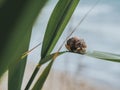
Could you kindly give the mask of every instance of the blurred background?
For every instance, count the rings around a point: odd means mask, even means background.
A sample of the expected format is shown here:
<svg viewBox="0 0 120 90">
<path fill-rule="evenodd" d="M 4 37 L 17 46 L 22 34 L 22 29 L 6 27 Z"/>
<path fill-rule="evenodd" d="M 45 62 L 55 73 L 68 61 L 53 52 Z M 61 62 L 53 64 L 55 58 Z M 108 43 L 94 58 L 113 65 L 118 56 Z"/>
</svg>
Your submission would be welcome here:
<svg viewBox="0 0 120 90">
<path fill-rule="evenodd" d="M 49 76 L 43 90 L 120 90 L 120 63 L 110 62 L 93 58 L 88 57 L 77 54 L 66 53 L 66 54 L 59 56 L 56 60 L 53 66 Z M 120 44 L 119 40 L 120 36 L 120 30 L 119 32 L 120 26 L 120 17 L 119 19 L 120 13 L 120 0 L 99 0 L 99 2 L 97 5 L 90 13 L 85 19 L 83 23 L 77 29 L 77 31 L 70 37 L 75 36 L 77 36 L 84 39 L 86 42 L 88 47 L 87 50 L 95 50 L 108 52 L 120 54 L 120 47 L 119 49 Z M 38 16 L 37 20 L 34 25 L 31 39 L 30 48 L 35 47 L 38 43 L 42 42 L 47 24 L 48 21 L 51 13 L 58 0 L 50 0 L 47 4 L 42 11 L 42 13 Z M 76 26 L 83 17 L 96 2 L 96 0 L 81 0 L 71 19 L 69 23 L 57 44 L 53 52 L 57 51 L 57 50 L 69 34 L 71 30 L 72 29 L 76 27 Z M 41 46 L 39 47 L 33 51 L 32 51 L 28 57 L 28 61 L 25 74 L 23 87 L 25 86 L 29 79 L 35 67 L 40 58 L 40 56 Z M 63 50 L 61 51 L 66 50 L 65 46 L 61 49 Z M 40 72 L 42 71 L 41 69 Z"/>
<path fill-rule="evenodd" d="M 105 61 L 75 54 L 73 54 L 67 53 L 57 58 L 55 63 L 54 64 L 51 77 L 53 78 L 45 85 L 52 88 L 52 90 L 79 90 L 83 87 L 84 88 L 80 90 L 120 90 L 120 64 L 118 63 Z M 114 53 L 120 53 L 120 47 L 119 49 L 120 44 L 119 40 L 120 36 L 120 30 L 119 32 L 120 26 L 120 17 L 119 19 L 120 13 L 120 0 L 100 0 L 98 4 L 90 13 L 72 36 L 77 36 L 84 39 L 86 41 L 88 48 L 88 50 L 96 50 Z M 50 14 L 54 7 L 57 1 L 58 0 L 51 0 L 46 6 L 38 18 L 33 28 L 33 30 L 30 47 L 33 47 L 42 41 L 47 24 Z M 76 27 L 76 26 L 83 17 L 96 2 L 96 0 L 81 0 L 71 19 L 71 20 L 68 25 L 62 36 L 56 46 L 56 47 L 53 52 L 57 51 L 57 50 L 65 39 L 69 34 L 71 30 L 72 29 Z M 28 59 L 31 62 L 37 63 L 40 58 L 40 53 L 41 47 L 39 47 L 39 48 L 33 51 L 30 55 Z M 62 50 L 66 50 L 65 46 L 64 48 L 63 46 Z M 59 87 L 58 89 L 58 85 L 60 85 Z"/>
</svg>

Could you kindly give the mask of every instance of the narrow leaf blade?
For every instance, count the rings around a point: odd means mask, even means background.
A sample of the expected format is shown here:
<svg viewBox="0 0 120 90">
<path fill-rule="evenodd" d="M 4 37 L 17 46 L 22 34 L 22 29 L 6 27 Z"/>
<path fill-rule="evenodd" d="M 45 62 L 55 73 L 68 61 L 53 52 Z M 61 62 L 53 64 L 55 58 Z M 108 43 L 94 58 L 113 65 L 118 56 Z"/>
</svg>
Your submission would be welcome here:
<svg viewBox="0 0 120 90">
<path fill-rule="evenodd" d="M 58 53 L 58 57 L 59 56 L 67 52 L 65 51 L 61 51 L 63 52 L 58 52 L 45 56 L 41 61 L 40 59 L 39 65 L 42 65 L 51 60 L 56 53 Z"/>
<path fill-rule="evenodd" d="M 39 13 L 39 12 L 45 4 L 45 2 L 48 0 L 17 0 L 19 1 L 11 0 L 5 0 L 4 4 L 0 9 L 0 44 L 1 53 L 0 60 L 0 77 L 5 71 L 5 70 L 9 69 L 9 77 L 8 86 L 8 90 L 21 90 L 21 86 L 24 72 L 26 63 L 26 59 L 23 59 L 25 60 L 19 62 L 17 61 L 21 56 L 24 52 L 28 50 L 30 39 L 32 28 L 33 25 L 35 20 Z"/>
<path fill-rule="evenodd" d="M 88 52 L 84 55 L 86 55 L 90 57 L 97 58 L 103 60 L 111 61 L 116 62 L 120 62 L 120 55 L 107 52 L 95 51 L 91 52 Z"/>
<path fill-rule="evenodd" d="M 21 59 L 19 60 L 12 65 L 9 66 L 9 69 L 8 72 L 9 70 L 8 75 L 8 90 L 21 90 L 21 87 L 23 79 L 25 69 L 27 58 L 27 57 L 23 59 Z M 27 51 L 29 47 L 30 38 L 31 36 L 31 32 L 27 33 L 24 40 L 25 40 L 24 44 L 26 44 L 26 47 L 21 47 L 23 48 Z M 31 30 L 30 31 L 33 29 L 31 28 L 30 27 Z"/>
<path fill-rule="evenodd" d="M 32 90 L 41 90 L 45 82 L 50 71 L 53 64 L 54 60 L 50 61 L 50 62 L 41 75 L 35 84 Z"/>
<path fill-rule="evenodd" d="M 41 56 L 42 58 L 49 54 L 50 54 L 57 42 L 65 28 L 69 20 L 75 9 L 77 5 L 80 0 L 59 0 L 59 1 L 54 9 L 54 10 L 52 14 L 48 23 L 44 38 L 42 47 Z"/>
<path fill-rule="evenodd" d="M 40 9 L 41 8 L 42 8 L 44 4 L 47 0 L 19 0 L 19 2 L 14 0 L 6 0 L 3 7 L 0 10 L 0 30 L 1 28 L 0 33 L 0 48 L 2 51 L 0 53 L 0 77 L 8 68 L 8 67 L 13 65 L 18 59 L 26 50 L 26 49 L 22 47 L 28 47 L 25 40 L 24 39 L 27 33 L 31 32 L 31 30 L 29 29 L 33 24 L 35 20 L 39 13 Z"/>
<path fill-rule="evenodd" d="M 26 63 L 26 58 L 25 58 L 21 61 L 17 64 L 18 65 L 12 66 L 9 68 L 9 72 L 8 76 L 9 74 L 8 79 L 9 79 L 8 82 L 8 90 L 21 90 L 22 80 L 23 82 L 23 77 L 25 69 Z"/>
</svg>

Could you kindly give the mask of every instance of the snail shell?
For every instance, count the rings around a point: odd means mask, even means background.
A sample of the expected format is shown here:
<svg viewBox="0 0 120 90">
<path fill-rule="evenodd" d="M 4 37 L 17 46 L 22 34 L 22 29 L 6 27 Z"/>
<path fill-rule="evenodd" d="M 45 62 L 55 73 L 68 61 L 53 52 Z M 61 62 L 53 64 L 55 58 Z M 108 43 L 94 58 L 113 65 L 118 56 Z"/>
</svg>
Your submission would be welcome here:
<svg viewBox="0 0 120 90">
<path fill-rule="evenodd" d="M 83 54 L 86 52 L 87 45 L 86 44 L 84 40 L 77 37 L 73 37 L 69 39 L 68 38 L 66 45 L 65 45 L 68 50 L 72 52 Z"/>
</svg>

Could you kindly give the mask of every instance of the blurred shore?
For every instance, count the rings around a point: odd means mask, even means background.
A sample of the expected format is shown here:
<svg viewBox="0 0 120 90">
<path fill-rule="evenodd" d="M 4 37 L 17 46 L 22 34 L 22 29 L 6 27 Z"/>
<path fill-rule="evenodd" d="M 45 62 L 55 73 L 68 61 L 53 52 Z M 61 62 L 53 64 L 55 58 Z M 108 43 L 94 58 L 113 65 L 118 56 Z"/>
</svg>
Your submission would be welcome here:
<svg viewBox="0 0 120 90">
<path fill-rule="evenodd" d="M 110 85 L 107 85 L 97 82 L 96 81 L 83 76 L 84 75 L 79 76 L 79 78 L 76 77 L 67 72 L 64 72 L 58 71 L 54 69 L 52 69 L 49 75 L 45 84 L 44 85 L 43 90 L 115 90 L 112 88 L 108 86 Z M 23 82 L 22 89 L 20 90 L 24 90 L 24 88 L 31 75 L 31 72 L 33 72 L 35 65 L 33 62 L 28 62 L 27 65 L 26 71 Z M 6 72 L 1 80 L 0 85 L 0 90 L 7 90 L 7 72 Z M 37 81 L 37 79 L 39 75 L 38 75 L 36 79 Z"/>
</svg>

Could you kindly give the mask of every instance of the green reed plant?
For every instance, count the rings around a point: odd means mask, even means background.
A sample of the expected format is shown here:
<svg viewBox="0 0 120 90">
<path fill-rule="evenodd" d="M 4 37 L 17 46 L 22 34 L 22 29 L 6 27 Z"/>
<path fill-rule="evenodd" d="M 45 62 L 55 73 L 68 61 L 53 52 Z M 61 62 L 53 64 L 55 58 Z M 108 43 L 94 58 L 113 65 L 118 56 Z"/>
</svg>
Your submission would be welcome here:
<svg viewBox="0 0 120 90">
<path fill-rule="evenodd" d="M 26 63 L 26 58 L 25 58 L 22 60 L 20 60 L 22 54 L 26 51 L 27 51 L 29 46 L 31 33 L 33 24 L 34 24 L 35 20 L 39 13 L 40 12 L 47 1 L 48 0 L 16 0 L 2 0 L 2 2 L 0 2 L 0 51 L 1 49 L 0 56 L 0 78 L 7 69 L 9 73 L 8 88 L 8 90 L 20 90 L 21 88 L 22 81 Z"/>
<path fill-rule="evenodd" d="M 0 37 L 1 35 L 0 42 L 0 46 L 1 50 L 0 57 L 0 78 L 7 69 L 8 71 L 8 79 L 8 90 L 21 90 L 21 85 L 24 80 L 23 79 L 24 72 L 26 64 L 26 57 L 34 48 L 29 51 L 28 50 L 29 45 L 30 41 L 30 37 L 32 29 L 33 23 L 34 25 L 35 20 L 39 13 L 40 12 L 47 1 L 48 0 L 19 0 L 17 1 L 13 0 L 3 0 L 0 4 L 0 26 L 1 24 L 0 30 Z M 60 50 L 62 46 L 75 30 L 75 28 L 71 33 L 64 42 L 58 50 L 52 54 L 51 53 L 55 46 L 58 40 L 65 29 L 65 28 L 69 21 L 74 11 L 80 0 L 59 0 L 54 9 L 48 22 L 43 41 L 42 46 L 41 54 L 41 58 L 32 75 L 25 88 L 25 90 L 30 90 L 30 86 L 33 90 L 41 90 L 55 60 L 58 56 L 63 54 L 66 53 L 72 53 L 79 54 L 81 53 L 77 53 L 68 51 L 60 51 Z M 120 62 L 120 55 L 116 54 L 108 53 L 109 52 L 94 51 L 90 52 L 88 51 L 81 55 L 84 55 L 89 56 L 94 58 L 98 58 L 100 60 L 104 60 L 116 62 Z M 48 65 L 40 76 L 33 87 L 32 88 L 31 85 L 41 66 L 48 61 L 49 61 Z M 89 12 L 88 12 L 84 18 L 82 19 L 78 25 L 82 22 Z M 40 45 L 40 44 L 35 47 L 35 48 Z M 19 1 L 19 4 L 18 5 L 18 1 Z"/>
</svg>

